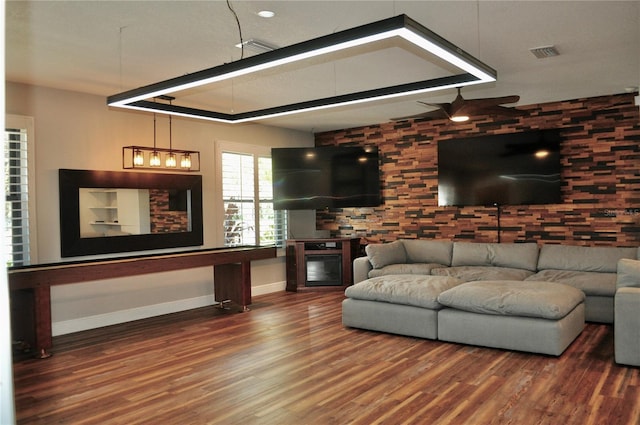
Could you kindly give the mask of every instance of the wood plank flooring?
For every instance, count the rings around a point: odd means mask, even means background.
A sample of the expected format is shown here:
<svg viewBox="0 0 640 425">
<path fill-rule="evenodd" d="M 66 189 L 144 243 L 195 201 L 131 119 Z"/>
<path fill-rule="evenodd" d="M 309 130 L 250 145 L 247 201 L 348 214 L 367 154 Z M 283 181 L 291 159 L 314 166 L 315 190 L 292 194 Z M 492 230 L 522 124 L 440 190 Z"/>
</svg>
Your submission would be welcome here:
<svg viewBox="0 0 640 425">
<path fill-rule="evenodd" d="M 14 363 L 15 394 L 18 424 L 249 424 L 308 425 L 343 424 L 640 424 L 640 368 L 617 366 L 613 360 L 613 327 L 591 323 L 560 358 L 484 348 L 344 328 L 341 323 L 341 293 L 281 293 L 255 297 L 251 312 L 243 313 L 205 308 L 54 338 L 54 356 L 46 360 L 29 359 Z"/>
</svg>

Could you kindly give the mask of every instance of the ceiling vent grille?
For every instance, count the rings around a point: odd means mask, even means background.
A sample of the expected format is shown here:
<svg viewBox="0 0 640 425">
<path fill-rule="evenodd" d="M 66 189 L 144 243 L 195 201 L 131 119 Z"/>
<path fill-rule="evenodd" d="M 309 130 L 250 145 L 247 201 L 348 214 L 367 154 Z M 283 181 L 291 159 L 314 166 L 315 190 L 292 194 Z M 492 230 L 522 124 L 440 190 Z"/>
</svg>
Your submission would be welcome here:
<svg viewBox="0 0 640 425">
<path fill-rule="evenodd" d="M 534 48 L 531 48 L 530 51 L 536 58 L 540 59 L 557 56 L 559 55 L 559 53 L 555 46 L 551 45 L 550 46 L 546 46 Z"/>
<path fill-rule="evenodd" d="M 240 48 L 243 46 L 255 52 L 260 53 L 271 51 L 276 49 L 276 47 L 271 45 L 268 43 L 258 40 L 254 39 L 250 39 L 235 45 L 236 47 Z"/>
</svg>

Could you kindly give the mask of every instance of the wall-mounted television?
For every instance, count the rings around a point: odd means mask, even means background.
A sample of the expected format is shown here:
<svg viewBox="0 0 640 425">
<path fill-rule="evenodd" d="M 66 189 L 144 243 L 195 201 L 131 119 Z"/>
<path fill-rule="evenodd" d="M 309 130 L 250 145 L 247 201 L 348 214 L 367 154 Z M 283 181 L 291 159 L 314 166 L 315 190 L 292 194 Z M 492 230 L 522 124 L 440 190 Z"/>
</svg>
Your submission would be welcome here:
<svg viewBox="0 0 640 425">
<path fill-rule="evenodd" d="M 561 203 L 560 152 L 561 137 L 558 130 L 539 130 L 516 133 L 445 140 L 438 142 L 438 206 L 481 206 L 555 204 Z"/>
<path fill-rule="evenodd" d="M 379 155 L 376 147 L 344 147 L 272 148 L 272 164 L 274 208 L 278 210 L 291 210 L 379 206 L 381 201 Z"/>
</svg>

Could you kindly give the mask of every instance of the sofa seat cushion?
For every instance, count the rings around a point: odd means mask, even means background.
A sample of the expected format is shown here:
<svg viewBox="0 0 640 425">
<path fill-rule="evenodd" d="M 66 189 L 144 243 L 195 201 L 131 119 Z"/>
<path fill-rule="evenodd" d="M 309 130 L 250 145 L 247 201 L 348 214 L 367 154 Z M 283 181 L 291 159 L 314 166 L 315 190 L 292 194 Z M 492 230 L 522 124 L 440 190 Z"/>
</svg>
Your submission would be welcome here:
<svg viewBox="0 0 640 425">
<path fill-rule="evenodd" d="M 478 282 L 468 282 L 454 287 L 445 291 L 438 296 L 438 302 L 448 307 L 469 312 L 485 314 L 541 318 L 555 320 L 565 317 L 578 305 L 584 302 L 585 296 L 583 292 L 571 286 L 552 282 L 518 281 L 480 281 Z"/>
<path fill-rule="evenodd" d="M 448 276 L 457 278 L 466 282 L 474 281 L 497 280 L 524 280 L 535 273 L 528 270 L 504 267 L 484 266 L 455 266 L 457 267 L 439 268 L 435 268 L 431 270 L 431 275 L 442 276 Z"/>
<path fill-rule="evenodd" d="M 607 273 L 576 271 L 562 270 L 543 270 L 526 279 L 529 280 L 562 283 L 574 287 L 583 291 L 586 295 L 607 296 L 613 297 L 616 290 L 616 273 Z"/>
<path fill-rule="evenodd" d="M 441 309 L 442 305 L 437 300 L 438 296 L 444 291 L 464 282 L 457 279 L 449 277 L 409 275 L 392 275 L 371 278 L 349 287 L 345 290 L 345 294 L 348 298 L 392 303 L 426 308 L 436 310 Z"/>
<path fill-rule="evenodd" d="M 385 266 L 384 267 L 370 270 L 368 274 L 369 277 L 375 277 L 398 274 L 430 275 L 432 269 L 445 267 L 441 264 L 431 263 L 408 263 L 404 264 L 393 264 Z"/>
</svg>

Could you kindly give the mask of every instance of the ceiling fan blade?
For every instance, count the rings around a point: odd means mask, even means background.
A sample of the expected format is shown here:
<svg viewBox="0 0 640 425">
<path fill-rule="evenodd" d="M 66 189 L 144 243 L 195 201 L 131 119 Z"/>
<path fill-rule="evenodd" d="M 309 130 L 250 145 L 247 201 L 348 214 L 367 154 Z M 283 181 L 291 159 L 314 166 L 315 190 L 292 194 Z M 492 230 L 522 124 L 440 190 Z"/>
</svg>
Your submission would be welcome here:
<svg viewBox="0 0 640 425">
<path fill-rule="evenodd" d="M 464 100 L 466 104 L 472 104 L 478 107 L 488 107 L 514 103 L 518 102 L 521 96 L 513 95 L 514 96 L 509 96 L 490 98 L 484 98 Z"/>
<path fill-rule="evenodd" d="M 446 113 L 441 109 L 437 109 L 432 111 L 428 111 L 423 113 L 407 116 L 395 118 L 391 118 L 391 121 L 401 121 L 413 119 L 418 119 L 429 118 L 431 119 L 446 118 L 448 117 Z"/>
<path fill-rule="evenodd" d="M 458 91 L 458 95 L 450 105 L 449 111 L 453 112 L 458 111 L 466 105 L 469 101 L 465 100 Z"/>
<path fill-rule="evenodd" d="M 451 103 L 430 103 L 422 101 L 418 101 L 416 102 L 420 104 L 429 107 L 441 109 L 447 109 L 451 107 Z"/>
<path fill-rule="evenodd" d="M 421 101 L 416 102 L 426 107 L 437 108 L 436 110 L 414 115 L 396 118 L 392 118 L 392 121 L 398 121 L 411 119 L 428 118 L 447 118 L 452 119 L 457 116 L 493 115 L 498 116 L 521 116 L 527 114 L 527 112 L 510 107 L 503 107 L 502 104 L 507 104 L 519 102 L 520 96 L 516 95 L 488 98 L 471 99 L 467 100 L 463 98 L 458 87 L 458 94 L 452 103 L 432 103 Z"/>
</svg>

